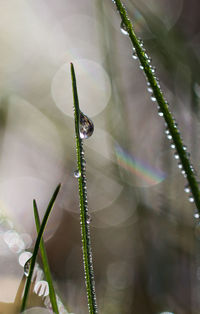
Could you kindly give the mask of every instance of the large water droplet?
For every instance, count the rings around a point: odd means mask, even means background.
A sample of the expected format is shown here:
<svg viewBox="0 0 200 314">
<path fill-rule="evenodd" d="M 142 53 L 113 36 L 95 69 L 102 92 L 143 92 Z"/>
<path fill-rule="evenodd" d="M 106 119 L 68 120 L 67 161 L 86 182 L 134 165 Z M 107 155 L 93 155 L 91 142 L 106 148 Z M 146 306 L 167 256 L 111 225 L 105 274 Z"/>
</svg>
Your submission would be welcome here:
<svg viewBox="0 0 200 314">
<path fill-rule="evenodd" d="M 29 274 L 30 264 L 31 266 L 31 261 L 32 257 L 28 259 L 24 266 L 24 274 L 27 278 Z"/>
<path fill-rule="evenodd" d="M 90 137 L 93 133 L 94 129 L 94 125 L 92 121 L 85 115 L 81 112 L 80 113 L 80 135 L 81 139 L 86 139 Z"/>
<path fill-rule="evenodd" d="M 151 95 L 151 99 L 154 103 L 156 101 L 156 97 L 153 95 Z"/>
<path fill-rule="evenodd" d="M 75 178 L 79 178 L 81 174 L 79 170 L 75 170 L 74 172 L 74 176 Z"/>
<path fill-rule="evenodd" d="M 128 34 L 125 24 L 124 25 L 123 20 L 120 25 L 120 27 L 122 34 L 127 35 L 128 35 Z"/>
</svg>

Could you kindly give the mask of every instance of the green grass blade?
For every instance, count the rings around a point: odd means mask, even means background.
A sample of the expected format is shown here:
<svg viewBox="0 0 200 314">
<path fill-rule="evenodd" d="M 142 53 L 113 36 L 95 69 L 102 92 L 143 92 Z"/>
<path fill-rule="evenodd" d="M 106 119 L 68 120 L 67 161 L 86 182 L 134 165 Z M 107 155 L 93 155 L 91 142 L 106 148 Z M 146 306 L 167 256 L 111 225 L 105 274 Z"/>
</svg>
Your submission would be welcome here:
<svg viewBox="0 0 200 314">
<path fill-rule="evenodd" d="M 82 242 L 83 258 L 85 277 L 86 288 L 87 292 L 88 304 L 89 313 L 94 314 L 98 312 L 97 309 L 96 298 L 94 277 L 93 268 L 91 247 L 90 232 L 89 226 L 88 219 L 87 196 L 86 178 L 84 153 L 83 149 L 82 140 L 80 137 L 79 127 L 80 121 L 80 113 L 78 97 L 74 67 L 71 62 L 71 71 L 72 85 L 74 104 L 75 133 L 76 139 L 77 164 L 78 169 L 77 169 L 80 175 L 78 178 L 79 188 L 80 210 L 81 234 Z"/>
<path fill-rule="evenodd" d="M 60 189 L 61 185 L 59 184 L 53 194 L 51 199 L 49 203 L 43 219 L 42 222 L 36 241 L 34 248 L 29 271 L 29 275 L 28 275 L 25 287 L 24 294 L 21 307 L 21 312 L 25 310 L 26 305 L 28 296 L 29 288 L 30 290 L 31 281 L 35 264 L 39 248 L 41 239 L 47 222 L 49 215 L 52 209 L 57 196 Z"/>
<path fill-rule="evenodd" d="M 197 182 L 195 176 L 193 168 L 188 157 L 188 154 L 183 144 L 180 133 L 177 127 L 174 119 L 170 111 L 169 112 L 168 104 L 164 97 L 159 85 L 158 80 L 155 75 L 151 65 L 149 62 L 149 58 L 140 41 L 137 37 L 134 31 L 133 26 L 129 18 L 124 6 L 120 0 L 112 0 L 116 6 L 121 18 L 123 24 L 128 34 L 133 46 L 135 53 L 139 60 L 147 79 L 151 87 L 155 98 L 159 107 L 160 112 L 162 113 L 163 117 L 171 135 L 173 142 L 174 143 L 181 163 L 184 171 L 185 171 L 192 195 L 193 195 L 196 206 L 200 215 L 200 193 Z"/>
<path fill-rule="evenodd" d="M 49 266 L 47 255 L 45 247 L 43 238 L 41 238 L 40 245 L 40 250 L 43 263 L 44 272 L 49 286 L 49 295 L 54 313 L 59 314 L 55 291 L 54 289 Z M 39 234 L 40 226 L 40 220 L 37 205 L 35 200 L 33 200 L 33 204 L 34 214 L 37 231 Z"/>
</svg>

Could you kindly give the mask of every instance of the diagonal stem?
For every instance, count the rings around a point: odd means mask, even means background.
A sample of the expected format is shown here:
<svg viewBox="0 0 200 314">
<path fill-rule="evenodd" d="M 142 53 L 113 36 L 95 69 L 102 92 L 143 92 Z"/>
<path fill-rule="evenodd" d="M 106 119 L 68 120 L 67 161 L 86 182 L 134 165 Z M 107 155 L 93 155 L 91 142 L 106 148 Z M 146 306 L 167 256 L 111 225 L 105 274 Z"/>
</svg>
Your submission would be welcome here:
<svg viewBox="0 0 200 314">
<path fill-rule="evenodd" d="M 157 102 L 160 111 L 163 117 L 168 128 L 177 151 L 178 157 L 186 174 L 187 178 L 197 209 L 200 215 L 200 193 L 197 182 L 195 176 L 193 168 L 188 157 L 188 154 L 182 141 L 180 133 L 177 127 L 174 119 L 170 111 L 169 112 L 168 104 L 164 97 L 159 85 L 158 80 L 155 75 L 152 67 L 150 64 L 150 59 L 146 53 L 141 42 L 137 37 L 133 29 L 133 26 L 127 14 L 126 10 L 124 6 L 120 0 L 113 0 L 116 6 L 121 18 L 123 25 L 128 34 L 133 46 L 134 51 L 140 62 L 147 79 L 147 81 L 151 87 L 153 92 L 153 96 Z"/>
</svg>

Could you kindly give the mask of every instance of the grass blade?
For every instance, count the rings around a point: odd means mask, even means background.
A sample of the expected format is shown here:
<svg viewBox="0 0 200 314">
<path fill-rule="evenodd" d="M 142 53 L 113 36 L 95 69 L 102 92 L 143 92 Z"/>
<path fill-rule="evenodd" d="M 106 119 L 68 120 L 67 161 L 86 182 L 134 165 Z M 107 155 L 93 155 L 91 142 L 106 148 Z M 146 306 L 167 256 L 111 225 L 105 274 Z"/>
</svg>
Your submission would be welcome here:
<svg viewBox="0 0 200 314">
<path fill-rule="evenodd" d="M 97 309 L 96 298 L 94 277 L 92 257 L 91 247 L 90 232 L 88 220 L 89 217 L 87 205 L 87 191 L 86 182 L 85 163 L 83 147 L 82 140 L 80 137 L 80 131 L 79 133 L 80 125 L 80 113 L 78 97 L 74 67 L 71 62 L 71 71 L 72 85 L 74 104 L 75 133 L 76 139 L 77 164 L 78 169 L 77 170 L 80 175 L 78 177 L 79 188 L 80 210 L 81 234 L 82 242 L 83 258 L 85 277 L 86 288 L 87 292 L 88 304 L 89 313 L 94 314 L 98 312 Z"/>
<path fill-rule="evenodd" d="M 26 305 L 28 296 L 29 288 L 30 290 L 31 281 L 35 264 L 39 248 L 41 239 L 47 222 L 49 215 L 52 209 L 57 196 L 61 186 L 61 184 L 59 184 L 53 194 L 51 199 L 49 203 L 43 219 L 42 222 L 36 241 L 34 248 L 29 271 L 29 275 L 28 275 L 25 287 L 24 294 L 21 307 L 21 312 L 25 310 Z"/>
<path fill-rule="evenodd" d="M 154 73 L 155 71 L 150 63 L 150 59 L 145 50 L 143 46 L 143 42 L 141 45 L 141 40 L 138 39 L 134 31 L 133 26 L 127 14 L 126 10 L 124 6 L 120 0 L 112 0 L 116 6 L 119 13 L 122 21 L 123 27 L 128 34 L 133 46 L 135 54 L 138 58 L 145 74 L 150 87 L 152 88 L 153 94 L 158 105 L 161 113 L 164 119 L 173 141 L 177 151 L 178 157 L 182 165 L 182 167 L 185 172 L 190 188 L 192 194 L 199 214 L 200 214 L 200 193 L 193 168 L 188 157 L 188 152 L 186 151 L 182 141 L 180 133 L 176 125 L 175 120 L 172 115 L 168 107 L 168 104 L 164 97 L 159 85 L 158 80 Z"/>
<path fill-rule="evenodd" d="M 49 294 L 52 306 L 54 313 L 59 314 L 58 307 L 56 299 L 55 291 L 54 289 L 49 266 L 47 255 L 45 247 L 43 238 L 41 238 L 40 245 L 40 250 L 43 263 L 43 265 L 45 276 L 49 285 Z M 40 220 L 37 205 L 35 200 L 33 200 L 33 204 L 34 214 L 37 231 L 39 234 L 40 226 Z"/>
</svg>

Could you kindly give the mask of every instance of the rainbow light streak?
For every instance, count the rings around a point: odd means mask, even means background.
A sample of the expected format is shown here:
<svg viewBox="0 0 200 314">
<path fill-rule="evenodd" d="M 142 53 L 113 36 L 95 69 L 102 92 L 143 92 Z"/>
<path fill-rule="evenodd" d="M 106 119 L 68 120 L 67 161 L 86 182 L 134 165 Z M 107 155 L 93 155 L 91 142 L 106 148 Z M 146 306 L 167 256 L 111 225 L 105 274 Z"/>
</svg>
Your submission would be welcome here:
<svg viewBox="0 0 200 314">
<path fill-rule="evenodd" d="M 137 176 L 138 177 L 142 179 L 147 183 L 153 185 L 157 184 L 164 180 L 166 178 L 166 174 L 160 170 L 156 169 L 145 163 L 135 158 L 129 154 L 119 146 L 115 146 L 115 149 L 118 163 L 121 167 Z"/>
</svg>

